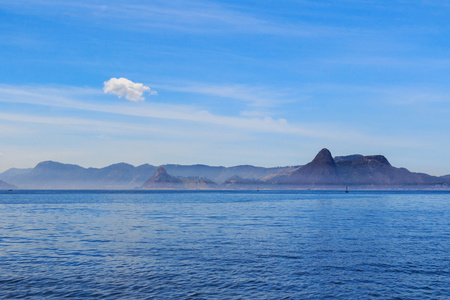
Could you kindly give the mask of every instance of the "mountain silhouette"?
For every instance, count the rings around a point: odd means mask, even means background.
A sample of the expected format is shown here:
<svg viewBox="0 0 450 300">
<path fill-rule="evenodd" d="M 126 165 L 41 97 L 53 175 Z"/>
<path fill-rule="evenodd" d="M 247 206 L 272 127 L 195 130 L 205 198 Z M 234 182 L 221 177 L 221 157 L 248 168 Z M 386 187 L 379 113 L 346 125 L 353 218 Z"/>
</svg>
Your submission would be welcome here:
<svg viewBox="0 0 450 300">
<path fill-rule="evenodd" d="M 301 186 L 326 186 L 345 185 L 368 186 L 415 186 L 446 185 L 450 183 L 446 176 L 438 177 L 420 173 L 414 173 L 404 168 L 399 168 L 393 167 L 383 155 L 373 155 L 365 156 L 357 154 L 353 155 L 339 157 L 338 162 L 333 158 L 329 150 L 324 147 L 311 162 L 299 168 L 288 174 L 272 176 L 261 179 L 267 184 Z"/>
<path fill-rule="evenodd" d="M 333 185 L 341 183 L 336 164 L 328 149 L 325 148 L 320 151 L 310 163 L 298 168 L 289 174 L 269 177 L 262 180 L 270 184 L 297 185 Z"/>
<path fill-rule="evenodd" d="M 169 175 L 166 170 L 162 167 L 159 167 L 153 175 L 144 183 L 143 188 L 172 188 L 180 186 L 182 182 L 180 178 Z"/>
<path fill-rule="evenodd" d="M 261 187 L 269 189 L 327 187 L 335 188 L 344 185 L 349 185 L 367 187 L 406 187 L 447 188 L 450 184 L 450 175 L 438 177 L 420 173 L 415 173 L 403 168 L 393 167 L 383 155 L 370 155 L 364 156 L 360 154 L 333 157 L 329 150 L 325 148 L 318 152 L 312 161 L 303 166 L 298 166 L 266 168 L 247 165 L 228 167 L 200 165 L 183 165 L 167 164 L 159 167 L 147 164 L 141 165 L 136 167 L 126 163 L 120 163 L 101 168 L 84 168 L 77 165 L 48 161 L 40 162 L 32 169 L 20 169 L 12 168 L 0 174 L 0 180 L 16 188 L 27 189 L 133 189 L 138 187 L 145 188 L 178 188 L 201 189 L 205 188 L 250 189 Z"/>
</svg>

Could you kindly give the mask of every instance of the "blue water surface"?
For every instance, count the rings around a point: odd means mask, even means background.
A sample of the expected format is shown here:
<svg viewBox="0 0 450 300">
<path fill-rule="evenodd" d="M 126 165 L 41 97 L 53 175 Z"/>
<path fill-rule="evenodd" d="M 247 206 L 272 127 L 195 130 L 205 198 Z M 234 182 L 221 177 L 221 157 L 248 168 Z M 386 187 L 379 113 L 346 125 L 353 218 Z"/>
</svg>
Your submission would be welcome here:
<svg viewBox="0 0 450 300">
<path fill-rule="evenodd" d="M 320 298 L 343 299 L 450 299 L 450 192 L 410 192 L 362 191 L 345 194 L 341 191 L 263 191 L 259 192 L 207 191 L 0 191 L 0 298 L 53 299 L 67 298 L 142 299 L 315 299 Z"/>
</svg>

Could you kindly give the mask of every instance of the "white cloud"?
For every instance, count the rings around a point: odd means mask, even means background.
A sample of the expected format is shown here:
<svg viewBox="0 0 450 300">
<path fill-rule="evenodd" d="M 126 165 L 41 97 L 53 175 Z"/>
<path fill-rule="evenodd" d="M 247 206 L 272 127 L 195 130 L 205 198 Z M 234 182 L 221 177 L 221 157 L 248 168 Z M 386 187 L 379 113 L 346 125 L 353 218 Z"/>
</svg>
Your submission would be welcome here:
<svg viewBox="0 0 450 300">
<path fill-rule="evenodd" d="M 152 95 L 156 95 L 158 93 L 155 91 L 151 91 L 150 87 L 146 86 L 141 83 L 135 83 L 125 78 L 121 77 L 122 78 L 112 78 L 109 80 L 104 82 L 104 93 L 117 95 L 120 98 L 124 97 L 131 101 L 143 101 L 144 99 L 142 96 L 145 91 Z"/>
</svg>

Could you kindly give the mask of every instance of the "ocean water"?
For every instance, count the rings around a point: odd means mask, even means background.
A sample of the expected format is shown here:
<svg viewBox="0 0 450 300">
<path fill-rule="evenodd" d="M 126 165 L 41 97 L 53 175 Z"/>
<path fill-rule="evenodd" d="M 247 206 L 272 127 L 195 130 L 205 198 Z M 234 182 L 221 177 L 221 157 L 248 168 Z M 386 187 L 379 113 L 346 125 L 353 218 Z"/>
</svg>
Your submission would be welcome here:
<svg viewBox="0 0 450 300">
<path fill-rule="evenodd" d="M 164 191 L 6 191 L 0 193 L 0 298 L 51 299 L 71 298 L 86 299 L 355 299 L 450 299 L 450 192 L 376 192 L 308 191 L 214 192 Z"/>
</svg>

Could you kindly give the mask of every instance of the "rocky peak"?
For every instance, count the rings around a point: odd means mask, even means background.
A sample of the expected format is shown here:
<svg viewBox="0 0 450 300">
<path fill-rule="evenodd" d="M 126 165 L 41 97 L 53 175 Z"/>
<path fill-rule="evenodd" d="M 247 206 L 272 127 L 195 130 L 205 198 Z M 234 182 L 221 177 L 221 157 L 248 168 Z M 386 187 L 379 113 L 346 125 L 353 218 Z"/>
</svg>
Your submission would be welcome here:
<svg viewBox="0 0 450 300">
<path fill-rule="evenodd" d="M 319 152 L 311 162 L 297 169 L 285 177 L 278 177 L 284 183 L 307 185 L 327 185 L 332 184 L 332 185 L 340 183 L 340 179 L 337 170 L 337 166 L 328 149 L 324 148 Z M 271 180 L 277 180 L 276 178 Z"/>
<path fill-rule="evenodd" d="M 323 148 L 315 157 L 310 163 L 310 164 L 319 165 L 327 164 L 325 165 L 335 166 L 335 162 L 329 150 L 325 148 Z"/>
<path fill-rule="evenodd" d="M 168 174 L 166 170 L 162 167 L 159 167 L 154 174 L 155 177 L 163 175 L 167 175 Z"/>
<path fill-rule="evenodd" d="M 181 183 L 181 180 L 177 177 L 172 176 L 169 174 L 167 172 L 163 167 L 159 167 L 153 175 L 148 179 L 144 185 L 144 186 L 148 185 L 152 183 L 167 183 L 165 184 Z"/>
</svg>

